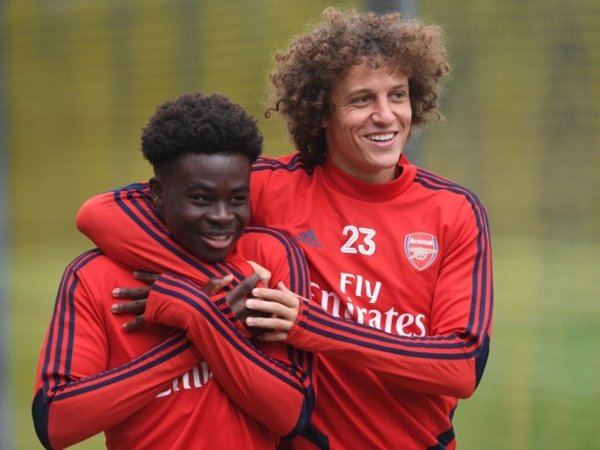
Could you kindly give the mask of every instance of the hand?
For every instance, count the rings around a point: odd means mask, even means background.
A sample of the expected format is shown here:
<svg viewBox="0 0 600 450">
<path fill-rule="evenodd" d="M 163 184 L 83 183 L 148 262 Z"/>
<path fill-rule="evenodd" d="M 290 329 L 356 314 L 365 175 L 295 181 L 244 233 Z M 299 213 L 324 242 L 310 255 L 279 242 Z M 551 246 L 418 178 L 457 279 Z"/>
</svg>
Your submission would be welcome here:
<svg viewBox="0 0 600 450">
<path fill-rule="evenodd" d="M 219 292 L 233 281 L 234 277 L 232 274 L 228 274 L 220 278 L 210 278 L 207 284 L 201 289 L 210 296 L 216 295 Z"/>
<path fill-rule="evenodd" d="M 251 334 L 256 335 L 266 331 L 257 327 L 248 326 L 246 319 L 252 315 L 259 316 L 264 314 L 258 311 L 253 311 L 246 308 L 245 302 L 256 285 L 261 279 L 261 275 L 258 273 L 254 273 L 240 282 L 237 286 L 226 295 L 226 299 L 232 311 L 238 319 L 248 330 Z"/>
<path fill-rule="evenodd" d="M 132 331 L 141 327 L 144 323 L 144 314 L 151 285 L 158 279 L 159 274 L 141 271 L 133 271 L 133 277 L 148 284 L 148 286 L 133 288 L 115 288 L 112 293 L 113 297 L 120 299 L 134 300 L 126 303 L 116 303 L 111 306 L 111 310 L 115 315 L 124 314 L 135 314 L 136 316 L 134 320 L 124 324 L 122 328 L 126 331 Z M 221 278 L 214 278 L 209 280 L 207 284 L 202 288 L 211 297 L 233 281 L 233 275 L 229 274 Z"/>
<path fill-rule="evenodd" d="M 262 313 L 262 317 L 255 315 L 257 314 L 249 315 L 246 319 L 246 324 L 250 327 L 258 327 L 269 330 L 260 335 L 260 339 L 264 341 L 282 341 L 286 339 L 298 315 L 300 302 L 296 294 L 291 291 L 281 282 L 278 282 L 277 289 L 259 288 L 255 288 L 252 292 L 253 298 L 248 299 L 245 304 L 246 308 L 256 312 Z"/>
<path fill-rule="evenodd" d="M 261 282 L 266 286 L 268 286 L 271 278 L 271 273 L 268 269 L 253 261 L 249 260 L 247 261 L 257 274 L 258 274 L 260 278 L 260 282 Z"/>
<path fill-rule="evenodd" d="M 125 314 L 135 314 L 136 316 L 134 320 L 124 324 L 122 328 L 126 331 L 131 331 L 141 327 L 144 323 L 144 313 L 151 285 L 158 279 L 159 274 L 140 271 L 134 271 L 133 277 L 150 285 L 147 286 L 134 288 L 115 288 L 112 292 L 113 298 L 133 300 L 125 303 L 116 303 L 111 306 L 112 313 L 116 315 Z"/>
</svg>

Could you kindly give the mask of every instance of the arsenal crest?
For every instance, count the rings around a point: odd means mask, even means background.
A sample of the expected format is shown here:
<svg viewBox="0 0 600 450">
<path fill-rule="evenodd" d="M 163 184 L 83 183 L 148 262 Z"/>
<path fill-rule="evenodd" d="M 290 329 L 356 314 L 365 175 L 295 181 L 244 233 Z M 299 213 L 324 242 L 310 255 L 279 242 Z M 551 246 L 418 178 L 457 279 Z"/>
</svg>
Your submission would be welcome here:
<svg viewBox="0 0 600 450">
<path fill-rule="evenodd" d="M 430 266 L 434 261 L 438 253 L 438 242 L 436 237 L 428 233 L 421 232 L 417 232 L 406 235 L 404 245 L 405 253 L 410 263 L 417 269 L 421 271 Z"/>
</svg>

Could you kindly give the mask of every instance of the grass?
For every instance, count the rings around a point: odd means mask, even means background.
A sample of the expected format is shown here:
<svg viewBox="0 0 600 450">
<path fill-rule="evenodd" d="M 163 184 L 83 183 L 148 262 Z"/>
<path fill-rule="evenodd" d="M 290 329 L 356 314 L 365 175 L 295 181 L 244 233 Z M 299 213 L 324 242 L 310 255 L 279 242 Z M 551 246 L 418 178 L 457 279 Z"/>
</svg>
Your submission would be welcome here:
<svg viewBox="0 0 600 450">
<path fill-rule="evenodd" d="M 597 301 L 600 291 L 595 279 L 598 273 L 595 257 L 600 247 L 591 245 L 521 239 L 502 239 L 495 241 L 495 326 L 489 363 L 482 384 L 473 398 L 460 404 L 455 421 L 460 449 L 581 449 L 600 448 L 600 435 L 597 431 L 597 420 L 600 415 L 600 358 L 597 350 L 600 345 L 600 305 Z"/>
<path fill-rule="evenodd" d="M 600 249 L 600 244 L 542 241 L 535 239 L 497 237 L 494 242 L 495 303 L 495 326 L 489 362 L 480 387 L 472 398 L 461 402 L 454 418 L 459 450 L 581 449 L 600 448 L 600 434 L 597 430 L 597 421 L 600 415 L 600 358 L 597 353 L 600 346 L 600 289 L 597 280 L 599 274 L 596 256 Z M 16 450 L 31 450 L 41 448 L 33 430 L 30 413 L 30 404 L 39 349 L 52 310 L 55 293 L 63 268 L 82 249 L 36 248 L 18 248 L 14 250 L 10 274 L 9 332 L 11 353 L 10 378 L 12 397 L 12 441 Z M 97 437 L 71 448 L 84 450 L 103 448 L 103 437 Z"/>
</svg>

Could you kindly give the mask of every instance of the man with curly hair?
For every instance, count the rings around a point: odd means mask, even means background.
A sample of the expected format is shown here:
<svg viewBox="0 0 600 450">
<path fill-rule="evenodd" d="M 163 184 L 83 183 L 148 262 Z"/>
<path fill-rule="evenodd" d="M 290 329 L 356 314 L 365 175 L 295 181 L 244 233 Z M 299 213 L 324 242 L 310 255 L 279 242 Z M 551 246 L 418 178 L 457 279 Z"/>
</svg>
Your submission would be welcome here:
<svg viewBox="0 0 600 450">
<path fill-rule="evenodd" d="M 272 341 L 282 339 L 300 349 L 318 352 L 317 406 L 303 440 L 294 441 L 294 448 L 451 449 L 457 447 L 451 420 L 459 399 L 471 396 L 480 380 L 487 360 L 492 324 L 492 279 L 489 231 L 485 208 L 471 191 L 412 164 L 403 153 L 413 128 L 425 125 L 431 116 L 441 116 L 437 108 L 443 80 L 450 71 L 441 27 L 403 19 L 396 13 L 379 15 L 326 9 L 321 24 L 295 38 L 285 50 L 275 54 L 276 67 L 272 75 L 275 109 L 283 116 L 298 152 L 277 159 L 263 158 L 254 163 L 252 179 L 253 221 L 285 229 L 301 244 L 309 263 L 312 291 L 309 304 L 284 291 L 257 288 L 247 307 L 274 316 L 247 318 L 249 324 L 275 330 L 261 337 Z"/>
<path fill-rule="evenodd" d="M 144 255 L 144 264 L 129 265 L 126 257 L 117 262 L 97 250 L 87 251 L 67 267 L 58 292 L 55 309 L 41 354 L 33 406 L 34 425 L 39 438 L 45 448 L 64 448 L 104 430 L 108 449 L 213 449 L 217 448 L 274 449 L 282 436 L 301 431 L 311 412 L 313 395 L 310 378 L 288 345 L 251 341 L 254 330 L 246 329 L 232 311 L 243 310 L 244 281 L 249 279 L 251 288 L 258 281 L 254 267 L 246 258 L 259 262 L 270 271 L 264 282 L 284 283 L 299 295 L 308 296 L 309 284 L 305 261 L 299 249 L 281 232 L 263 227 L 247 227 L 250 217 L 250 167 L 262 151 L 262 138 L 255 122 L 240 106 L 219 95 L 188 94 L 159 106 L 142 134 L 142 153 L 155 169 L 152 180 L 104 194 L 120 205 L 126 219 L 140 226 L 156 241 L 170 250 L 170 259 L 153 258 L 151 254 Z M 240 287 L 211 298 L 206 287 L 210 281 L 222 278 Z M 143 299 L 123 305 L 113 305 L 122 292 L 120 286 L 134 286 Z M 119 312 L 136 310 L 144 307 L 144 327 Z M 163 274 L 150 280 L 140 275 L 134 278 L 131 267 Z M 102 216 L 99 225 L 116 222 Z M 154 282 L 147 288 L 142 280 Z"/>
<path fill-rule="evenodd" d="M 492 327 L 493 292 L 489 230 L 486 210 L 472 191 L 412 164 L 403 153 L 413 128 L 424 126 L 432 115 L 439 118 L 438 101 L 449 67 L 442 28 L 415 20 L 406 21 L 397 12 L 379 15 L 327 8 L 319 24 L 294 38 L 286 49 L 275 54 L 276 67 L 270 78 L 274 89 L 273 109 L 283 116 L 297 151 L 279 158 L 259 158 L 251 171 L 252 222 L 286 230 L 301 246 L 307 258 L 311 279 L 311 296 L 307 302 L 280 285 L 277 290 L 257 286 L 245 307 L 264 315 L 244 317 L 247 325 L 272 330 L 259 335 L 264 342 L 285 341 L 298 349 L 315 352 L 317 403 L 309 426 L 298 438 L 288 441 L 294 449 L 456 449 L 452 418 L 459 399 L 471 396 L 480 382 L 487 360 Z M 101 248 L 122 249 L 129 236 L 93 230 L 92 234 Z M 103 210 L 118 215 L 116 204 L 103 204 Z M 145 242 L 139 231 L 132 241 Z"/>
</svg>

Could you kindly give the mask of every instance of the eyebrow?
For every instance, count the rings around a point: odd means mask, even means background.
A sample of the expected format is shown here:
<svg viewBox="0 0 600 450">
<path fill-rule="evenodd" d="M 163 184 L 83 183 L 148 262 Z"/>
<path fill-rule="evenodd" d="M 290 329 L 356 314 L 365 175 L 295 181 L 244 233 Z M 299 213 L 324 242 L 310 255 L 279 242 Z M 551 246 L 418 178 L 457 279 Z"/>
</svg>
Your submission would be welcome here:
<svg viewBox="0 0 600 450">
<path fill-rule="evenodd" d="M 361 93 L 368 93 L 373 91 L 373 89 L 365 87 L 363 88 L 358 88 L 354 90 L 348 92 L 348 95 L 355 95 Z M 408 88 L 409 84 L 410 83 L 403 83 L 405 82 L 394 85 L 388 90 L 392 91 L 396 89 L 404 89 Z"/>
<path fill-rule="evenodd" d="M 367 88 L 358 88 L 358 89 L 350 91 L 347 94 L 344 98 L 349 98 L 357 96 L 357 95 L 368 94 L 373 92 L 373 89 Z M 405 89 L 409 88 L 409 83 L 400 83 L 400 84 L 393 86 L 389 89 L 389 91 L 393 91 L 399 89 Z"/>
<path fill-rule="evenodd" d="M 209 185 L 201 182 L 197 182 L 186 187 L 184 191 L 187 191 L 199 189 L 209 191 L 214 191 L 215 189 L 214 185 Z M 245 183 L 238 186 L 235 186 L 230 190 L 234 192 L 243 191 L 249 191 L 250 187 L 249 183 Z"/>
</svg>

